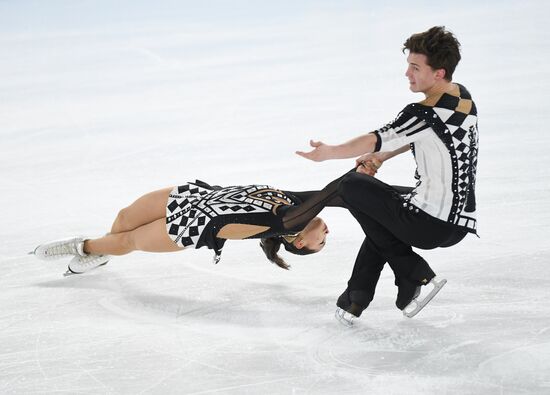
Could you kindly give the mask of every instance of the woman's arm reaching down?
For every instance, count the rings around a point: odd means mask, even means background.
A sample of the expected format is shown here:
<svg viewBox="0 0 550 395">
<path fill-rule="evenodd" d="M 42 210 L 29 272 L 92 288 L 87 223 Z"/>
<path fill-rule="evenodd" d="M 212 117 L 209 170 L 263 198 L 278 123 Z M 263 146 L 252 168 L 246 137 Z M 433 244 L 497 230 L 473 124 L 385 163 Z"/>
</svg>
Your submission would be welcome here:
<svg viewBox="0 0 550 395">
<path fill-rule="evenodd" d="M 338 187 L 340 182 L 347 173 L 342 176 L 332 181 L 320 191 L 296 192 L 289 192 L 300 199 L 304 199 L 302 204 L 294 206 L 289 206 L 285 211 L 282 220 L 284 228 L 288 230 L 296 231 L 300 230 L 321 211 L 326 207 L 346 207 L 345 204 L 338 194 Z M 349 172 L 355 172 L 354 168 Z"/>
</svg>

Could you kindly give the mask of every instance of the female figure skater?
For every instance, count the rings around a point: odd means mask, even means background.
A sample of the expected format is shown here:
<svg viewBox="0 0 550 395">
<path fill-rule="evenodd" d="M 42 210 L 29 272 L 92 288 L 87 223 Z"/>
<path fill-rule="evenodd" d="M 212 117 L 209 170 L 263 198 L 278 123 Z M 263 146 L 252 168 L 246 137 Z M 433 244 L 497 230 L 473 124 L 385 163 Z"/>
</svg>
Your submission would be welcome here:
<svg viewBox="0 0 550 395">
<path fill-rule="evenodd" d="M 340 206 L 337 189 L 340 179 L 336 179 L 320 191 L 308 192 L 286 192 L 264 185 L 233 186 L 229 187 L 212 186 L 199 180 L 175 187 L 162 189 L 146 194 L 119 212 L 109 233 L 97 239 L 88 239 L 80 237 L 40 244 L 33 252 L 39 259 L 50 260 L 73 255 L 66 274 L 80 274 L 107 263 L 112 255 L 124 255 L 136 250 L 151 252 L 169 252 L 192 248 L 206 247 L 215 251 L 214 263 L 218 262 L 226 239 L 240 239 L 261 238 L 260 245 L 269 260 L 285 269 L 289 267 L 277 253 L 281 245 L 288 251 L 294 254 L 303 255 L 318 252 L 324 247 L 328 228 L 321 218 L 315 216 L 326 206 Z"/>
</svg>

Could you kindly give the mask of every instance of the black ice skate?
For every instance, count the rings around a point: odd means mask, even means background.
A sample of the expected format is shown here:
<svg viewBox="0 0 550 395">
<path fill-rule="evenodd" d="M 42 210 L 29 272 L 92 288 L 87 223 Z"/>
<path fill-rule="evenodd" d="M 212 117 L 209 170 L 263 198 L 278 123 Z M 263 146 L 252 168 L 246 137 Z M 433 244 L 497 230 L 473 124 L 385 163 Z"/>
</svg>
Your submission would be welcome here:
<svg viewBox="0 0 550 395">
<path fill-rule="evenodd" d="M 359 317 L 368 306 L 371 301 L 366 292 L 358 290 L 351 290 L 346 289 L 340 296 L 337 301 L 337 309 L 335 313 L 335 318 L 344 325 L 349 327 L 353 326 L 354 319 Z"/>
<path fill-rule="evenodd" d="M 402 278 L 396 278 L 395 285 L 399 286 L 398 287 L 398 291 L 397 298 L 395 304 L 399 310 L 403 310 L 407 306 L 420 294 L 421 288 L 421 283 L 416 282 L 408 279 L 409 278 L 400 277 Z"/>
</svg>

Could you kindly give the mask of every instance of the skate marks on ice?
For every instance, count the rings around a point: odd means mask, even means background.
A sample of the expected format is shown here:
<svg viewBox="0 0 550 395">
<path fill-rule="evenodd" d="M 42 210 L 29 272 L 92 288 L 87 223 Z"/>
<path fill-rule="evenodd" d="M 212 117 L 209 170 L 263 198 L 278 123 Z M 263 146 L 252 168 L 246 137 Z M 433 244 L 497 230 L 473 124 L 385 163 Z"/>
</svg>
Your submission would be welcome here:
<svg viewBox="0 0 550 395">
<path fill-rule="evenodd" d="M 403 364 L 407 365 L 409 361 L 417 361 L 432 353 L 431 345 L 435 345 L 431 337 L 436 331 L 436 325 L 412 323 L 409 319 L 401 318 L 398 311 L 391 310 L 387 312 L 376 310 L 355 321 L 355 325 L 350 328 L 338 324 L 337 335 L 328 338 L 316 348 L 314 359 L 335 366 L 341 365 L 377 374 L 394 368 L 400 370 Z M 382 315 L 387 318 L 379 318 L 374 315 Z"/>
<path fill-rule="evenodd" d="M 325 302 L 326 297 L 311 295 L 309 288 L 304 289 L 281 283 L 267 283 L 250 276 L 232 272 L 230 268 L 216 268 L 210 269 L 204 265 L 188 262 L 183 266 L 171 264 L 160 269 L 155 269 L 158 263 L 153 264 L 132 260 L 121 263 L 127 267 L 122 269 L 117 265 L 105 266 L 91 272 L 62 278 L 61 269 L 58 275 L 44 277 L 48 280 L 35 282 L 34 286 L 57 289 L 70 293 L 72 289 L 92 291 L 97 296 L 89 302 L 116 315 L 141 322 L 157 322 L 161 321 L 185 325 L 188 322 L 218 326 L 225 324 L 252 327 L 271 326 L 276 327 L 295 326 L 297 319 L 305 309 L 316 308 Z M 140 265 L 140 272 L 126 270 L 130 265 Z"/>
<path fill-rule="evenodd" d="M 536 388 L 542 392 L 550 393 L 550 342 L 537 344 L 520 347 L 507 351 L 495 356 L 491 357 L 479 364 L 478 375 L 492 378 L 493 380 L 501 382 L 503 386 L 512 387 L 524 382 L 529 382 L 534 389 Z"/>
<path fill-rule="evenodd" d="M 71 372 L 80 376 L 73 388 L 89 388 L 105 392 L 105 388 L 85 374 L 89 371 L 111 390 L 131 391 L 137 388 L 130 378 L 143 373 L 152 379 L 146 384 L 159 391 L 180 386 L 185 375 L 197 377 L 196 385 L 189 386 L 189 393 L 213 391 L 259 391 L 276 386 L 291 391 L 296 388 L 313 393 L 329 393 L 342 388 L 351 393 L 359 393 L 366 388 L 393 388 L 412 381 L 412 393 L 429 393 L 436 384 L 443 394 L 459 387 L 465 393 L 500 394 L 501 385 L 523 392 L 544 388 L 544 360 L 534 374 L 517 369 L 517 384 L 504 377 L 506 358 L 519 359 L 518 353 L 507 353 L 519 345 L 528 345 L 527 352 L 537 345 L 550 343 L 548 324 L 536 328 L 526 337 L 524 322 L 543 317 L 544 305 L 534 304 L 531 295 L 511 295 L 511 289 L 498 283 L 484 286 L 482 299 L 470 297 L 480 292 L 479 284 L 451 283 L 451 287 L 437 297 L 438 304 L 431 303 L 417 319 L 409 320 L 393 307 L 393 293 L 380 291 L 380 302 L 367 310 L 350 330 L 334 320 L 334 300 L 325 289 L 303 288 L 291 282 L 282 284 L 253 275 L 254 267 L 246 270 L 229 262 L 226 268 L 202 265 L 200 271 L 186 265 L 165 264 L 161 260 L 150 262 L 138 256 L 98 272 L 62 279 L 60 271 L 37 273 L 30 277 L 9 276 L 18 283 L 33 281 L 40 293 L 54 301 L 51 312 L 43 317 L 56 320 L 41 330 L 36 357 L 47 377 L 57 377 L 67 371 L 61 362 L 70 358 L 71 350 L 82 360 L 80 367 L 70 363 Z M 91 340 L 82 345 L 53 330 L 60 325 L 84 329 Z M 129 339 L 101 341 L 103 322 L 113 322 Z M 127 360 L 142 360 L 152 353 L 159 362 L 158 366 L 134 363 L 132 375 L 124 373 Z M 100 364 L 106 360 L 123 376 L 122 383 L 110 378 L 108 368 Z M 37 367 L 26 375 L 36 382 L 45 380 Z M 44 344 L 64 344 L 65 350 L 57 352 Z M 7 388 L 31 389 L 16 381 Z M 113 345 L 119 350 L 120 356 L 110 355 Z M 544 348 L 532 358 L 544 356 L 548 348 Z M 509 322 L 512 313 L 520 319 Z M 529 384 L 522 377 L 537 380 Z M 25 267 L 14 263 L 12 269 Z M 20 330 L 26 322 L 20 322 L 17 326 Z M 88 319 L 95 323 L 88 327 Z M 147 339 L 147 347 L 140 343 Z M 10 373 L 9 380 L 17 380 Z"/>
<path fill-rule="evenodd" d="M 349 329 L 341 326 L 332 315 L 334 301 L 317 297 L 308 290 L 304 292 L 296 288 L 278 284 L 268 284 L 236 276 L 227 284 L 226 273 L 217 269 L 217 277 L 207 269 L 202 277 L 198 272 L 179 267 L 170 273 L 146 275 L 149 265 L 142 275 L 119 274 L 114 266 L 108 275 L 98 273 L 42 283 L 48 287 L 65 287 L 71 289 L 97 289 L 96 308 L 88 311 L 88 315 L 101 314 L 97 308 L 140 329 L 150 326 L 164 326 L 184 338 L 184 354 L 176 352 L 172 358 L 180 358 L 192 351 L 194 357 L 185 359 L 187 366 L 158 378 L 158 388 L 174 382 L 178 374 L 204 371 L 220 379 L 211 381 L 205 373 L 203 382 L 210 382 L 208 390 L 269 388 L 269 383 L 277 383 L 282 386 L 306 388 L 323 394 L 323 386 L 334 389 L 337 381 L 346 380 L 345 388 L 352 392 L 362 385 L 368 386 L 371 380 L 388 385 L 393 375 L 407 375 L 409 370 L 421 378 L 426 374 L 420 369 L 415 369 L 416 363 L 430 363 L 435 328 L 451 328 L 462 321 L 461 317 L 446 308 L 428 309 L 424 317 L 430 324 L 403 318 L 399 311 L 393 308 L 386 311 L 374 310 L 360 319 L 355 328 Z M 277 361 L 294 367 L 309 366 L 298 373 L 289 371 L 279 375 Z M 427 390 L 429 379 L 422 379 L 418 386 Z M 199 350 L 197 342 L 209 345 L 210 349 Z M 249 373 L 251 363 L 258 368 L 257 374 Z M 444 353 L 439 357 L 438 362 L 449 355 Z M 233 361 L 245 361 L 241 367 Z M 332 373 L 326 376 L 327 367 Z M 244 347 L 235 347 L 240 342 Z"/>
<path fill-rule="evenodd" d="M 523 328 L 521 322 L 513 323 L 503 319 L 497 320 L 489 313 L 494 309 L 493 305 L 476 306 L 475 302 L 470 302 L 467 308 L 459 305 L 458 313 L 445 308 L 428 308 L 421 319 L 412 320 L 408 319 L 394 320 L 397 313 L 394 309 L 381 310 L 375 306 L 357 321 L 354 327 L 347 328 L 340 325 L 338 334 L 328 338 L 318 344 L 311 354 L 311 359 L 331 370 L 355 370 L 357 374 L 373 377 L 393 377 L 397 380 L 411 380 L 412 393 L 432 392 L 427 383 L 437 384 L 439 393 L 453 392 L 459 387 L 463 393 L 485 393 L 490 394 L 513 393 L 548 393 L 550 386 L 550 329 L 546 327 L 524 334 L 521 343 L 530 345 L 510 351 L 510 340 L 521 338 L 517 332 Z M 471 330 L 480 327 L 486 330 Z"/>
<path fill-rule="evenodd" d="M 366 388 L 385 388 L 391 393 L 402 393 L 403 388 L 393 387 L 394 383 L 408 381 L 407 393 L 414 394 L 433 393 L 435 385 L 442 394 L 460 387 L 464 393 L 498 393 L 499 388 L 497 384 L 484 380 L 479 380 L 471 374 L 477 366 L 476 361 L 469 361 L 470 365 L 468 369 L 464 369 L 466 356 L 478 353 L 481 347 L 478 340 L 464 340 L 454 335 L 452 330 L 446 331 L 429 324 L 416 322 L 402 318 L 400 322 L 395 320 L 395 316 L 400 316 L 399 311 L 384 311 L 376 310 L 365 320 L 358 321 L 356 326 L 349 328 L 339 325 L 334 328 L 325 328 L 325 333 L 332 333 L 318 341 L 309 353 L 311 359 L 318 369 L 330 371 L 337 375 L 353 377 L 356 383 L 359 376 Z"/>
<path fill-rule="evenodd" d="M 135 288 L 132 289 L 125 284 L 122 291 L 116 294 L 103 297 L 98 300 L 99 305 L 110 312 L 117 315 L 142 322 L 157 322 L 162 321 L 191 327 L 196 325 L 202 331 L 216 331 L 221 327 L 233 326 L 241 328 L 244 332 L 253 331 L 259 328 L 278 328 L 283 331 L 287 328 L 308 327 L 312 324 L 302 320 L 303 310 L 308 304 L 312 306 L 323 304 L 316 298 L 310 298 L 300 295 L 299 290 L 289 289 L 284 286 L 246 284 L 246 286 L 237 286 L 223 291 L 217 290 L 215 294 L 209 293 L 206 289 L 186 290 L 178 295 L 171 291 L 165 294 Z"/>
<path fill-rule="evenodd" d="M 326 296 L 320 291 L 313 295 L 308 289 L 297 288 L 289 284 L 263 282 L 258 280 L 250 279 L 245 275 L 231 274 L 231 268 L 221 268 L 217 270 L 197 270 L 191 265 L 162 265 L 134 261 L 121 263 L 122 267 L 113 264 L 85 274 L 66 277 L 59 277 L 33 284 L 39 287 L 71 290 L 80 289 L 96 293 L 92 303 L 113 314 L 141 322 L 158 322 L 175 323 L 184 325 L 189 322 L 218 325 L 222 323 L 253 327 L 264 326 L 283 327 L 287 325 L 294 326 L 299 315 L 306 309 L 317 308 L 326 302 Z M 128 271 L 129 266 L 140 265 L 140 272 Z"/>
<path fill-rule="evenodd" d="M 199 275 L 196 283 L 188 280 L 189 276 L 185 275 L 178 279 L 158 280 L 156 289 L 164 289 L 164 294 L 159 294 L 125 284 L 119 295 L 110 295 L 99 300 L 99 306 L 123 319 L 127 319 L 141 326 L 145 324 L 165 326 L 178 335 L 181 344 L 175 346 L 184 350 L 188 365 L 154 385 L 154 389 L 171 388 L 179 375 L 192 374 L 197 384 L 190 384 L 186 389 L 186 393 L 230 392 L 249 391 L 255 393 L 280 389 L 282 393 L 291 393 L 296 389 L 316 388 L 319 383 L 335 386 L 332 376 L 327 382 L 326 370 L 313 367 L 307 351 L 316 345 L 318 338 L 334 331 L 336 324 L 327 313 L 329 310 L 323 300 L 303 294 L 298 290 L 277 285 L 236 280 L 221 290 L 219 286 L 225 279 L 208 276 L 208 282 L 212 288 L 206 287 Z M 174 294 L 173 282 L 180 282 L 179 297 Z M 354 383 L 350 382 L 340 385 L 353 393 Z M 332 393 L 321 386 L 319 393 Z"/>
<path fill-rule="evenodd" d="M 40 282 L 34 287 L 40 293 L 62 301 L 36 316 L 37 310 L 32 314 L 36 320 L 26 333 L 21 330 L 29 325 L 22 322 L 12 329 L 3 331 L 2 340 L 10 339 L 10 345 L 4 345 L 0 363 L 0 392 L 66 391 L 72 393 L 137 393 L 151 391 L 159 393 L 173 392 L 175 388 L 185 388 L 185 393 L 198 393 L 210 391 L 268 390 L 274 385 L 291 390 L 305 380 L 313 382 L 325 373 L 294 372 L 295 366 L 308 366 L 301 358 L 305 350 L 295 351 L 278 343 L 292 337 L 297 331 L 292 324 L 287 330 L 283 324 L 276 328 L 279 312 L 284 306 L 277 307 L 271 318 L 267 317 L 268 305 L 247 311 L 247 304 L 237 296 L 247 294 L 237 286 L 238 295 L 225 294 L 217 288 L 215 294 L 207 295 L 198 291 L 206 288 L 201 278 L 195 283 L 188 276 L 181 278 L 171 275 L 145 278 L 111 272 L 108 276 L 96 274 Z M 262 298 L 269 299 L 271 293 L 256 288 L 249 291 Z M 227 325 L 223 318 L 225 313 L 239 316 Z M 40 298 L 39 306 L 44 306 L 44 299 Z M 285 290 L 274 290 L 275 295 Z M 146 376 L 148 381 L 139 380 Z M 220 302 L 217 307 L 213 300 Z"/>
</svg>

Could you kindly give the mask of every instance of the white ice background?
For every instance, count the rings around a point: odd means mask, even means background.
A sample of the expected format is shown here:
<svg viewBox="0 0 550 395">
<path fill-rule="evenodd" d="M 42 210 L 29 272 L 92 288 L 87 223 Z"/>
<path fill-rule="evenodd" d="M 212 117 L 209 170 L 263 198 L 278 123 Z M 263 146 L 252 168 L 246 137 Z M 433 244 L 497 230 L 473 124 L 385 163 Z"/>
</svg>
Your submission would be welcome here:
<svg viewBox="0 0 550 395">
<path fill-rule="evenodd" d="M 550 199 L 549 114 L 550 6 L 547 1 L 378 2 L 356 1 L 60 1 L 2 0 L 0 12 L 0 394 L 338 394 L 550 394 Z M 166 254 L 137 253 L 113 259 L 107 266 L 85 275 L 62 278 L 67 261 L 43 262 L 25 254 L 41 242 L 73 235 L 98 236 L 108 230 L 117 211 L 144 193 L 198 178 L 214 184 L 266 183 L 282 189 L 318 189 L 353 166 L 353 160 L 312 163 L 298 157 L 293 151 L 306 148 L 310 138 L 336 143 L 383 125 L 408 103 L 423 98 L 408 91 L 405 56 L 400 50 L 405 37 L 435 25 L 447 25 L 463 44 L 463 58 L 453 78 L 470 89 L 479 109 L 480 150 L 477 190 L 480 238 L 470 236 L 456 247 L 420 252 L 448 284 L 424 311 L 408 320 L 394 306 L 396 291 L 390 269 L 384 269 L 375 299 L 352 330 L 333 320 L 336 298 L 345 289 L 363 234 L 355 220 L 344 210 L 330 208 L 321 213 L 332 231 L 324 252 L 303 258 L 285 255 L 292 268 L 288 273 L 267 262 L 255 240 L 227 242 L 220 264 L 211 264 L 211 251 L 205 249 Z M 413 185 L 414 163 L 409 153 L 384 164 L 378 176 L 388 183 Z"/>
</svg>

